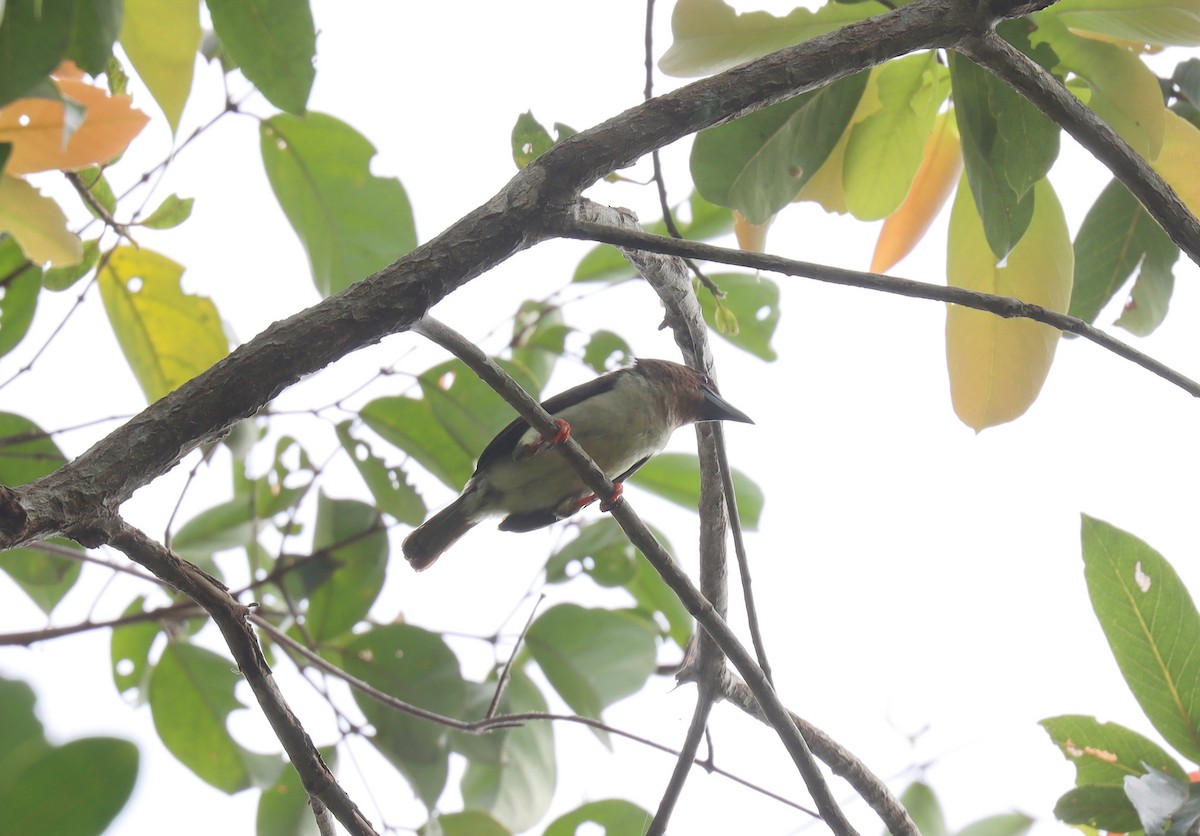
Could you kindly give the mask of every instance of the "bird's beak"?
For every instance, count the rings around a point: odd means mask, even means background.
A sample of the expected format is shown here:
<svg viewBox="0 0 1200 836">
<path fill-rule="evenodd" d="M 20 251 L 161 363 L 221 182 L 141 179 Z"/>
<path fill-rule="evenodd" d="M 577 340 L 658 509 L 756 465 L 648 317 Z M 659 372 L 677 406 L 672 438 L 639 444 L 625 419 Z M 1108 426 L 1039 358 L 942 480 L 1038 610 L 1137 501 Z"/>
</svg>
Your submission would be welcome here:
<svg viewBox="0 0 1200 836">
<path fill-rule="evenodd" d="M 727 420 L 753 424 L 753 420 L 743 412 L 730 404 L 708 386 L 703 386 L 702 391 L 704 402 L 701 412 L 700 421 L 708 421 Z"/>
</svg>

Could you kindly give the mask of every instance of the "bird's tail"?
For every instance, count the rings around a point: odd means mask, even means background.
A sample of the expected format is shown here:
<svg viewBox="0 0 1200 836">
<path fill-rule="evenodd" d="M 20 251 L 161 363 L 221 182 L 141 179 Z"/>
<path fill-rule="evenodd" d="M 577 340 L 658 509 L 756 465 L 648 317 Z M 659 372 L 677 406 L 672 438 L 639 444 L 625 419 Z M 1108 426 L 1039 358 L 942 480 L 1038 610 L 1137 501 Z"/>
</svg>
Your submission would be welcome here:
<svg viewBox="0 0 1200 836">
<path fill-rule="evenodd" d="M 479 513 L 477 496 L 469 490 L 442 510 L 435 514 L 409 534 L 402 544 L 403 554 L 414 570 L 422 571 L 432 565 L 440 555 L 487 515 Z"/>
</svg>

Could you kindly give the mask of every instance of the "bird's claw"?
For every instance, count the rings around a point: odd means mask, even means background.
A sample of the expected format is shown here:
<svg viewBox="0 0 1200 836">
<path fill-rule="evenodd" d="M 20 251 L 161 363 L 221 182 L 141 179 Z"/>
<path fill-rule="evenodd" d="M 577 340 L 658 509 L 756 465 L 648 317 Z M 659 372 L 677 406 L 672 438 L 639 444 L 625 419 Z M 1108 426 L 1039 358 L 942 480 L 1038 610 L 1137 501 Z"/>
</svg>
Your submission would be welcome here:
<svg viewBox="0 0 1200 836">
<path fill-rule="evenodd" d="M 550 438 L 540 435 L 534 440 L 524 445 L 514 458 L 518 460 L 527 459 L 544 450 L 559 446 L 571 436 L 571 426 L 565 419 L 554 419 L 558 428 L 556 433 Z"/>
<path fill-rule="evenodd" d="M 623 485 L 619 482 L 615 482 L 612 494 L 606 499 L 601 502 L 599 507 L 602 512 L 609 512 L 613 510 L 622 497 L 623 491 Z"/>
</svg>

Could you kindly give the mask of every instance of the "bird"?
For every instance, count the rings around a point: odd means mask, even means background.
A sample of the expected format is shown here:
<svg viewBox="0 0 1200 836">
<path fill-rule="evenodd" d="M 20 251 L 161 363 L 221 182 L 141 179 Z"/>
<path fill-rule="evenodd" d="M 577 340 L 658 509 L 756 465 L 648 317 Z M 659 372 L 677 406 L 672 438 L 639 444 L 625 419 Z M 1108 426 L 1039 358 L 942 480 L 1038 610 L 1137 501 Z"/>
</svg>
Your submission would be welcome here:
<svg viewBox="0 0 1200 836">
<path fill-rule="evenodd" d="M 403 554 L 414 570 L 424 571 L 475 525 L 490 517 L 504 515 L 499 530 L 524 533 L 546 527 L 579 511 L 596 499 L 564 457 L 544 452 L 573 436 L 615 485 L 614 494 L 601 502 L 601 510 L 610 510 L 620 496 L 623 482 L 662 449 L 676 429 L 695 422 L 727 420 L 754 424 L 751 419 L 720 396 L 706 375 L 681 364 L 659 359 L 640 359 L 631 367 L 613 371 L 551 397 L 541 404 L 556 420 L 560 431 L 548 440 L 518 417 L 498 433 L 480 454 L 475 471 L 458 498 L 412 531 L 402 544 Z"/>
</svg>

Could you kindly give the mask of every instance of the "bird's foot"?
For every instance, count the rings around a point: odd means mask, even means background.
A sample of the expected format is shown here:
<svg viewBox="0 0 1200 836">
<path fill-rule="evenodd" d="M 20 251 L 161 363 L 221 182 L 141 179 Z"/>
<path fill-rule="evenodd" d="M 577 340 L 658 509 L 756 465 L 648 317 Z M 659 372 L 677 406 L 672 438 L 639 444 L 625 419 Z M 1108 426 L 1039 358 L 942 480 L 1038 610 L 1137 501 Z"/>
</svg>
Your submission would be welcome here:
<svg viewBox="0 0 1200 836">
<path fill-rule="evenodd" d="M 612 494 L 606 499 L 602 501 L 599 507 L 602 512 L 609 512 L 613 510 L 621 498 L 623 493 L 623 484 L 620 482 L 615 482 Z"/>
<path fill-rule="evenodd" d="M 562 419 L 554 419 L 558 429 L 554 435 L 548 439 L 540 434 L 533 440 L 518 447 L 513 459 L 517 461 L 523 461 L 544 450 L 559 446 L 571 436 L 571 428 L 569 423 Z"/>
</svg>

